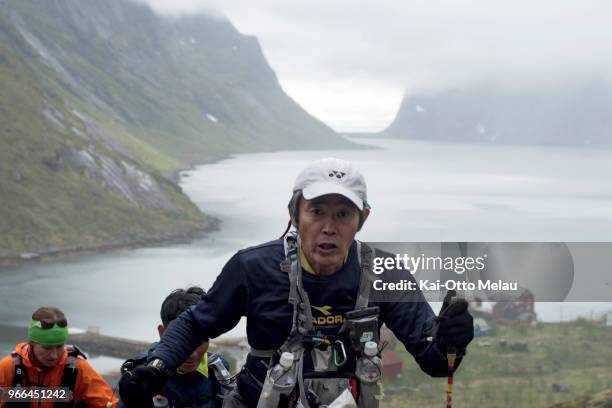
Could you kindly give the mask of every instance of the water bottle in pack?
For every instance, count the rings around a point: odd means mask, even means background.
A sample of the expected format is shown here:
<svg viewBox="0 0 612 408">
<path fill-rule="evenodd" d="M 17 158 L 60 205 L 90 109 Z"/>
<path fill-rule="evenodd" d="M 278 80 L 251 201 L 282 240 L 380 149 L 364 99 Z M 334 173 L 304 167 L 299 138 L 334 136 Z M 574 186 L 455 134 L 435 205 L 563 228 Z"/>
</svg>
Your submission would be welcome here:
<svg viewBox="0 0 612 408">
<path fill-rule="evenodd" d="M 279 361 L 273 368 L 269 370 L 266 376 L 257 408 L 275 408 L 286 405 L 296 385 L 296 374 L 294 369 L 293 371 L 294 354 L 289 352 L 283 352 Z"/>
<path fill-rule="evenodd" d="M 157 395 L 153 397 L 153 404 L 154 408 L 169 408 L 169 404 L 168 399 L 161 395 Z"/>
<path fill-rule="evenodd" d="M 232 381 L 232 377 L 231 373 L 227 370 L 221 359 L 218 355 L 213 355 L 212 358 L 209 354 L 209 359 L 208 364 L 214 374 L 219 386 L 218 394 L 217 397 L 222 399 L 228 394 L 232 391 L 235 385 Z"/>
<path fill-rule="evenodd" d="M 359 407 L 377 407 L 382 397 L 382 384 L 381 380 L 382 374 L 382 361 L 378 355 L 378 344 L 372 341 L 365 342 L 363 356 L 357 360 L 356 370 L 356 374 L 360 381 L 361 385 L 361 391 L 359 401 Z"/>
</svg>

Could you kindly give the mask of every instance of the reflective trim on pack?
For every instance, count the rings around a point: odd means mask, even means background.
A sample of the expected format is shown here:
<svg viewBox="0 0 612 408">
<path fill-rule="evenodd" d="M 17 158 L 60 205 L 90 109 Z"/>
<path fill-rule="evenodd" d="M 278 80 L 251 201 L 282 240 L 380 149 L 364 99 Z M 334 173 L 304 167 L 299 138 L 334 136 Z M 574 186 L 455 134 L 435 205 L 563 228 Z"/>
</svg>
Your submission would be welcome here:
<svg viewBox="0 0 612 408">
<path fill-rule="evenodd" d="M 262 358 L 269 358 L 273 356 L 277 351 L 278 350 L 261 350 L 251 347 L 249 353 L 251 355 L 255 357 Z"/>
</svg>

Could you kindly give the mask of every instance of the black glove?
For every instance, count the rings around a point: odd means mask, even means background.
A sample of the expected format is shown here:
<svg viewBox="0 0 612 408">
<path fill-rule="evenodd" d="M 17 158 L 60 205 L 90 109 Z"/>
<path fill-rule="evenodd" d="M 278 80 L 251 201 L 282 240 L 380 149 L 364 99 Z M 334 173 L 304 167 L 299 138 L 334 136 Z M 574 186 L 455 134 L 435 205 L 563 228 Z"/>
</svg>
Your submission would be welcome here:
<svg viewBox="0 0 612 408">
<path fill-rule="evenodd" d="M 138 366 L 133 371 L 124 373 L 119 382 L 119 391 L 121 399 L 128 408 L 153 408 L 152 398 L 160 392 L 163 388 L 167 379 L 167 375 L 158 368 L 148 365 L 146 366 Z"/>
<path fill-rule="evenodd" d="M 451 296 L 447 295 L 437 320 L 438 326 L 436 334 L 436 340 L 440 348 L 443 352 L 447 352 L 448 348 L 454 347 L 458 351 L 462 353 L 474 337 L 474 333 L 473 318 L 468 311 L 468 302 L 462 298 L 451 300 Z"/>
</svg>

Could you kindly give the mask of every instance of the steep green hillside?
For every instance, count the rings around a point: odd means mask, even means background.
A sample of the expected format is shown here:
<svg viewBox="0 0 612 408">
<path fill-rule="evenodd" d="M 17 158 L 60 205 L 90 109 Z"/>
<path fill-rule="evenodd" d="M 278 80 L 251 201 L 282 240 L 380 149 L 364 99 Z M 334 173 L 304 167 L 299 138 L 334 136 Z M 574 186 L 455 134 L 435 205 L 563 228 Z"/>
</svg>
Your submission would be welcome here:
<svg viewBox="0 0 612 408">
<path fill-rule="evenodd" d="M 11 23 L 43 63 L 52 69 L 64 89 L 96 111 L 105 114 L 132 134 L 183 164 L 193 164 L 224 156 L 229 153 L 297 148 L 323 148 L 352 146 L 326 126 L 306 113 L 283 92 L 274 73 L 267 63 L 255 38 L 242 35 L 228 21 L 199 16 L 176 19 L 157 16 L 147 7 L 124 0 L 50 0 L 44 1 L 24 0 L 13 2 L 6 12 Z"/>
<path fill-rule="evenodd" d="M 0 46 L 0 115 L 2 148 L 0 152 L 0 258 L 24 251 L 41 251 L 79 246 L 116 243 L 158 234 L 170 235 L 196 228 L 203 222 L 203 215 L 175 186 L 150 166 L 141 165 L 118 150 L 126 149 L 117 143 L 117 151 L 102 141 L 97 133 L 105 131 L 82 119 L 66 107 L 66 99 L 62 98 L 62 88 L 50 81 L 43 83 L 35 72 L 3 42 Z M 134 139 L 133 146 L 137 147 L 144 144 Z M 141 188 L 146 184 L 149 190 Z"/>
<path fill-rule="evenodd" d="M 188 233 L 201 228 L 205 217 L 168 178 L 171 172 L 235 153 L 300 148 L 329 148 L 354 146 L 309 115 L 285 94 L 263 56 L 256 39 L 240 34 L 228 21 L 201 16 L 176 19 L 156 16 L 149 8 L 124 0 L 20 0 L 0 2 L 0 260 L 24 252 L 42 252 L 102 245 L 118 245 Z"/>
</svg>

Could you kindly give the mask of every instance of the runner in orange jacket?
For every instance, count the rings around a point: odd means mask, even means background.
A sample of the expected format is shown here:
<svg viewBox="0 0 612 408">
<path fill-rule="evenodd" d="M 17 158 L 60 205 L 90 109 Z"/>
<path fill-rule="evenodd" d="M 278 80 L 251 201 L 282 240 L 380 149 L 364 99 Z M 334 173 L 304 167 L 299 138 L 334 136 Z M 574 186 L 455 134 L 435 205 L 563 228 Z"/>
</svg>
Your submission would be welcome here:
<svg viewBox="0 0 612 408">
<path fill-rule="evenodd" d="M 59 309 L 52 307 L 41 307 L 33 314 L 28 334 L 28 342 L 18 344 L 14 352 L 0 360 L 0 387 L 68 387 L 73 393 L 72 403 L 77 407 L 84 406 L 91 408 L 115 408 L 118 402 L 111 389 L 106 382 L 83 357 L 78 348 L 66 346 L 68 334 L 67 322 L 64 315 Z M 0 407 L 17 407 L 56 408 L 56 403 L 40 400 L 21 404 L 1 402 Z M 21 375 L 16 368 L 16 364 L 22 367 Z"/>
</svg>

